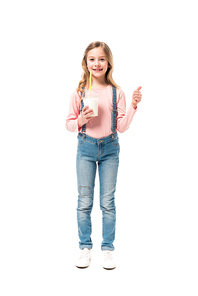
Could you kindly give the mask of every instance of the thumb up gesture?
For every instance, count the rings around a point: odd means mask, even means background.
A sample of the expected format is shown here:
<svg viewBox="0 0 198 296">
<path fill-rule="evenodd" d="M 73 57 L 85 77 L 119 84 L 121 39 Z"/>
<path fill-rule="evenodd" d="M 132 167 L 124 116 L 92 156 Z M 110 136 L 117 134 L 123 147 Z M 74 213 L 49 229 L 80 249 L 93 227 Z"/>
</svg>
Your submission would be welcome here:
<svg viewBox="0 0 198 296">
<path fill-rule="evenodd" d="M 135 110 L 137 108 L 137 104 L 141 101 L 142 97 L 142 95 L 140 91 L 141 87 L 142 88 L 141 86 L 139 87 L 133 92 L 132 101 L 132 105 Z"/>
</svg>

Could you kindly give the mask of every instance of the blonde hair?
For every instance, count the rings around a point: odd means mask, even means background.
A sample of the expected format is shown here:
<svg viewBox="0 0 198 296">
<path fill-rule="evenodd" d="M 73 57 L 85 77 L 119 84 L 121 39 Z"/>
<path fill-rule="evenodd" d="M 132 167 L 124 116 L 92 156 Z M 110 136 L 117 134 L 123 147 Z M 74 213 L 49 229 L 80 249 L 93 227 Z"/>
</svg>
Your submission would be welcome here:
<svg viewBox="0 0 198 296">
<path fill-rule="evenodd" d="M 105 74 L 105 80 L 108 85 L 119 88 L 119 87 L 115 82 L 112 77 L 112 73 L 114 68 L 113 63 L 113 56 L 111 51 L 109 47 L 106 43 L 98 41 L 97 41 L 89 44 L 84 53 L 84 55 L 82 61 L 82 67 L 84 72 L 82 74 L 82 78 L 79 83 L 78 86 L 77 91 L 80 97 L 80 93 L 83 92 L 84 92 L 83 87 L 87 86 L 89 81 L 89 76 L 90 74 L 87 67 L 87 55 L 89 51 L 95 48 L 100 47 L 103 49 L 107 59 L 109 66 L 107 71 Z"/>
</svg>

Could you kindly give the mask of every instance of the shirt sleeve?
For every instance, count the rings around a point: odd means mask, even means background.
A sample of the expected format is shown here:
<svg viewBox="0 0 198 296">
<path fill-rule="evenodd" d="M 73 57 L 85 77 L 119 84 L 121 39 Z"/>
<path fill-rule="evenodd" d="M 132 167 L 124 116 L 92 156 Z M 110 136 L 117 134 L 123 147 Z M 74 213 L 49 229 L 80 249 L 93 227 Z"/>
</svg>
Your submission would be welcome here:
<svg viewBox="0 0 198 296">
<path fill-rule="evenodd" d="M 73 132 L 78 132 L 78 123 L 77 121 L 80 114 L 80 99 L 76 90 L 72 93 L 72 94 L 70 98 L 69 110 L 68 115 L 66 119 L 66 124 L 65 126 L 68 131 Z"/>
<path fill-rule="evenodd" d="M 121 133 L 122 133 L 129 129 L 131 123 L 133 119 L 134 114 L 137 112 L 137 109 L 134 109 L 131 103 L 127 111 L 126 110 L 126 100 L 124 92 L 121 90 L 120 89 L 117 101 L 117 130 Z"/>
</svg>

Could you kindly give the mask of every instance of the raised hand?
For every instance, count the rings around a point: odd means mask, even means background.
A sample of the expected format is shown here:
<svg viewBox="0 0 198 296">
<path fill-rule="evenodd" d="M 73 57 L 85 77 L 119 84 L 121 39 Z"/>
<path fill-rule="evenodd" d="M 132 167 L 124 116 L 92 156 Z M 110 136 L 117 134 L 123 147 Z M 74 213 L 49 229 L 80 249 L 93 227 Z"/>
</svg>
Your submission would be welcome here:
<svg viewBox="0 0 198 296">
<path fill-rule="evenodd" d="M 140 91 L 141 87 L 142 88 L 141 86 L 139 87 L 133 92 L 132 101 L 132 105 L 135 110 L 137 108 L 137 104 L 141 101 L 142 97 L 142 95 Z"/>
</svg>

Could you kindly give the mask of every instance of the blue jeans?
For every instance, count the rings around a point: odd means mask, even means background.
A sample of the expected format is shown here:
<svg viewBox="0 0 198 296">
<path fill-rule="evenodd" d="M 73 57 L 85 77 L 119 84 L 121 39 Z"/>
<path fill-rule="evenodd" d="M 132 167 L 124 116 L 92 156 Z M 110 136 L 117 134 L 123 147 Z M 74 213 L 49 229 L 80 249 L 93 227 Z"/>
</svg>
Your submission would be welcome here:
<svg viewBox="0 0 198 296">
<path fill-rule="evenodd" d="M 79 244 L 80 249 L 88 248 L 91 249 L 92 247 L 91 233 L 92 229 L 91 224 L 91 213 L 93 205 L 94 192 L 96 169 L 98 164 L 100 187 L 100 208 L 102 211 L 102 229 L 103 240 L 101 246 L 101 250 L 114 250 L 113 243 L 115 239 L 115 229 L 116 217 L 115 198 L 114 198 L 116 187 L 118 167 L 119 165 L 119 155 L 120 147 L 117 133 L 101 139 L 93 138 L 79 132 L 78 137 L 77 161 L 76 164 L 77 171 L 78 193 L 77 220 L 78 224 L 78 232 L 80 241 Z"/>
</svg>

